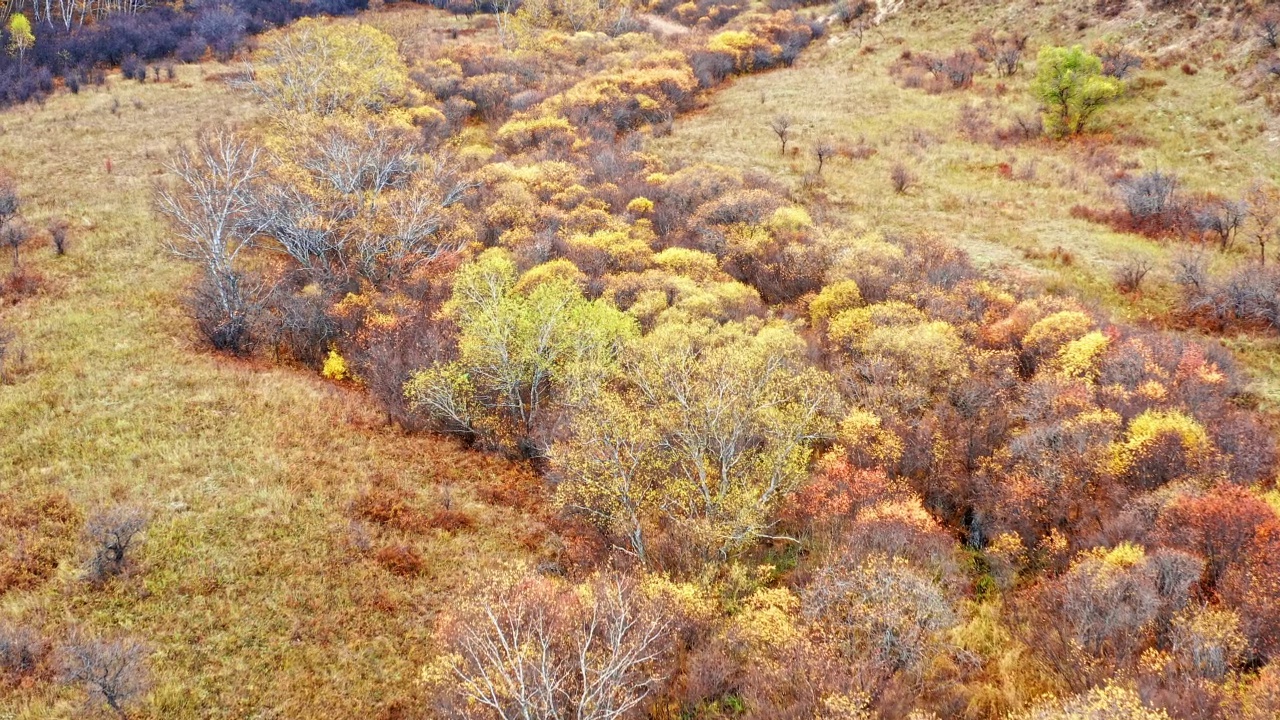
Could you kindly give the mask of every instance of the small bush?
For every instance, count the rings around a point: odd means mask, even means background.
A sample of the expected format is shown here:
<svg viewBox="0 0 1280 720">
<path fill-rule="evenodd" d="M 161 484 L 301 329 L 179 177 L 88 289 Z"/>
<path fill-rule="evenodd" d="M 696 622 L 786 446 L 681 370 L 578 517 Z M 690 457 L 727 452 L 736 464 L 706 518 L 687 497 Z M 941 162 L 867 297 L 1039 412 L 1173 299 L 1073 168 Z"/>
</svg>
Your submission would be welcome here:
<svg viewBox="0 0 1280 720">
<path fill-rule="evenodd" d="M 412 576 L 420 574 L 424 567 L 424 562 L 420 554 L 414 547 L 401 543 L 383 546 L 375 554 L 375 561 L 394 574 L 404 576 Z"/>
<path fill-rule="evenodd" d="M 1120 292 L 1125 293 L 1137 292 L 1140 288 L 1143 281 L 1154 265 L 1149 259 L 1135 256 L 1123 260 L 1114 272 L 1115 285 Z"/>
<path fill-rule="evenodd" d="M 221 4 L 206 6 L 196 18 L 193 25 L 194 35 L 199 37 L 211 48 L 218 59 L 224 62 L 230 59 L 243 42 L 249 18 L 243 11 L 233 5 Z"/>
<path fill-rule="evenodd" d="M 934 92 L 939 92 L 947 89 L 956 90 L 970 87 L 976 74 L 984 69 L 986 64 L 977 51 L 967 49 L 955 50 L 951 55 L 943 57 L 920 55 L 913 61 L 914 65 L 932 74 L 935 84 L 928 89 Z"/>
<path fill-rule="evenodd" d="M 983 29 L 974 34 L 972 41 L 975 50 L 982 61 L 993 63 L 996 69 L 997 77 L 1009 77 L 1016 74 L 1021 65 L 1021 60 L 1029 38 L 1025 33 L 1005 33 L 997 34 L 989 29 Z"/>
<path fill-rule="evenodd" d="M 146 65 L 135 55 L 129 55 L 121 64 L 121 71 L 124 78 L 128 80 L 136 80 L 139 82 L 145 82 L 147 71 Z"/>
<path fill-rule="evenodd" d="M 891 184 L 895 193 L 900 194 L 905 194 L 917 184 L 917 178 L 913 172 L 908 169 L 905 165 L 898 163 L 893 166 L 890 173 Z"/>
<path fill-rule="evenodd" d="M 355 517 L 386 527 L 394 528 L 405 532 L 418 533 L 424 532 L 432 526 L 430 518 L 420 508 L 417 493 L 394 482 L 376 477 L 352 502 L 351 511 Z"/>
<path fill-rule="evenodd" d="M 61 256 L 66 255 L 69 245 L 69 237 L 68 237 L 70 225 L 64 218 L 56 217 L 49 220 L 47 227 L 52 246 L 56 255 Z"/>
<path fill-rule="evenodd" d="M 1272 9 L 1265 12 L 1260 15 L 1257 20 L 1259 37 L 1264 45 L 1271 50 L 1280 49 L 1280 11 Z"/>
<path fill-rule="evenodd" d="M 10 590 L 27 590 L 35 588 L 52 576 L 62 560 L 73 553 L 76 534 L 82 519 L 76 508 L 65 494 L 24 492 L 0 494 L 0 595 Z"/>
<path fill-rule="evenodd" d="M 0 686 L 18 684 L 31 677 L 39 674 L 47 662 L 50 649 L 46 640 L 34 630 L 27 627 L 0 622 Z"/>
<path fill-rule="evenodd" d="M 1125 79 L 1134 71 L 1141 68 L 1143 64 L 1143 59 L 1126 48 L 1117 44 L 1104 44 L 1094 49 L 1101 61 L 1103 74 L 1119 80 Z"/>
<path fill-rule="evenodd" d="M 208 44 L 205 39 L 197 35 L 191 35 L 182 41 L 178 46 L 175 53 L 178 60 L 184 63 L 195 63 L 200 61 L 204 56 L 208 50 Z"/>
<path fill-rule="evenodd" d="M 1280 272 L 1271 267 L 1248 267 L 1236 271 L 1219 281 L 1207 280 L 1203 264 L 1192 264 L 1188 261 L 1185 271 L 1180 271 L 1180 280 L 1184 290 L 1183 312 L 1190 317 L 1217 330 L 1233 327 L 1280 329 Z"/>
<path fill-rule="evenodd" d="M 131 560 L 130 552 L 147 523 L 146 514 L 139 508 L 131 506 L 116 506 L 96 512 L 87 519 L 84 534 L 90 546 L 91 555 L 84 568 L 86 579 L 95 584 L 99 584 L 125 572 Z"/>
<path fill-rule="evenodd" d="M 431 527 L 449 532 L 456 532 L 473 529 L 476 521 L 467 513 L 452 508 L 440 508 L 431 513 L 429 517 L 429 523 Z"/>
<path fill-rule="evenodd" d="M 1204 252 L 1187 248 L 1175 255 L 1172 261 L 1172 269 L 1174 281 L 1189 292 L 1196 292 L 1206 287 L 1208 280 L 1208 259 Z"/>
<path fill-rule="evenodd" d="M 9 378 L 8 373 L 8 357 L 15 338 L 14 333 L 3 326 L 0 326 L 0 384 L 4 384 L 8 382 Z"/>
<path fill-rule="evenodd" d="M 219 281 L 202 272 L 189 294 L 185 303 L 200 332 L 214 350 L 239 355 L 247 354 L 253 350 L 258 339 L 257 332 L 263 304 L 254 300 L 247 285 L 256 286 L 260 284 L 237 273 L 231 273 Z"/>
<path fill-rule="evenodd" d="M 12 303 L 16 303 L 25 298 L 33 296 L 39 293 L 44 283 L 44 276 L 40 273 L 29 268 L 20 267 L 0 277 L 0 301 Z"/>
<path fill-rule="evenodd" d="M 1178 178 L 1174 175 L 1157 170 L 1126 179 L 1119 184 L 1119 191 L 1126 210 L 1136 225 L 1152 222 L 1167 224 L 1169 218 L 1177 212 L 1179 205 L 1177 200 Z"/>
<path fill-rule="evenodd" d="M 287 358 L 311 368 L 319 368 L 323 365 L 329 349 L 339 337 L 338 323 L 328 314 L 332 304 L 330 296 L 313 286 L 309 286 L 295 291 L 291 288 L 279 288 L 269 300 L 262 324 L 265 332 L 270 332 L 269 340 L 273 346 L 278 360 Z"/>
</svg>

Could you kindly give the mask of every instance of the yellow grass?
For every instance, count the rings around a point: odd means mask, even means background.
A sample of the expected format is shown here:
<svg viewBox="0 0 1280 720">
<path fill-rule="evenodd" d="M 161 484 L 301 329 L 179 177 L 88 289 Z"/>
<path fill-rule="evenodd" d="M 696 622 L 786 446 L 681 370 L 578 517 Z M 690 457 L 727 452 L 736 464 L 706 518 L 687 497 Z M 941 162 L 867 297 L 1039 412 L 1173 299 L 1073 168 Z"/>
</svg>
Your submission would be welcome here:
<svg viewBox="0 0 1280 720">
<path fill-rule="evenodd" d="M 139 718 L 376 718 L 419 702 L 415 677 L 431 651 L 430 620 L 472 573 L 530 554 L 522 548 L 543 535 L 536 523 L 509 509 L 485 505 L 471 491 L 500 477 L 535 482 L 530 474 L 436 438 L 404 435 L 388 428 L 363 394 L 332 385 L 309 372 L 227 360 L 198 350 L 179 299 L 192 271 L 161 251 L 162 229 L 149 209 L 149 187 L 168 149 L 209 121 L 253 122 L 254 112 L 246 98 L 205 77 L 228 68 L 180 67 L 179 83 L 141 85 L 113 78 L 108 87 L 0 114 L 0 166 L 14 171 L 23 189 L 27 216 L 38 224 L 55 212 L 72 219 L 74 246 L 64 259 L 42 246 L 27 252 L 27 262 L 46 277 L 46 293 L 0 311 L 0 321 L 16 331 L 29 359 L 12 385 L 0 386 L 0 492 L 37 493 L 61 488 L 85 511 L 105 503 L 136 502 L 154 515 L 134 576 L 97 591 L 77 579 L 80 557 L 65 557 L 55 577 L 36 590 L 0 595 L 0 618 L 33 624 L 57 640 L 73 624 L 103 633 L 125 631 L 152 643 L 155 689 Z M 437 530 L 412 536 L 370 527 L 372 543 L 404 542 L 416 547 L 425 561 L 422 575 L 408 579 L 391 574 L 358 549 L 347 505 L 375 474 L 421 490 L 428 500 L 441 484 L 454 485 L 457 504 L 477 520 L 477 530 L 452 534 Z M 34 689 L 0 690 L 0 717 L 31 719 L 83 717 L 80 694 L 43 684 Z"/>
</svg>

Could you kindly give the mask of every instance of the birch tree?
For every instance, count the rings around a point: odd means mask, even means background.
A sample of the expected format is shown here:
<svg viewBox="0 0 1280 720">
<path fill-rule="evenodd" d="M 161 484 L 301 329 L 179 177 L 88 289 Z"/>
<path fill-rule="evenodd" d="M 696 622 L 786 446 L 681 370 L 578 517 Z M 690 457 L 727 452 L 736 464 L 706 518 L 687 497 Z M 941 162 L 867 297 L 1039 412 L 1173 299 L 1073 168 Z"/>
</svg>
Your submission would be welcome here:
<svg viewBox="0 0 1280 720">
<path fill-rule="evenodd" d="M 499 584 L 451 613 L 441 625 L 447 653 L 426 671 L 427 683 L 436 686 L 443 716 L 465 720 L 620 720 L 637 717 L 665 680 L 663 673 L 673 634 L 671 622 L 633 581 L 617 575 L 599 575 L 576 587 L 536 576 Z"/>
<path fill-rule="evenodd" d="M 265 229 L 255 205 L 255 198 L 266 173 L 265 151 L 245 137 L 225 127 L 202 131 L 193 144 L 178 148 L 165 166 L 172 179 L 157 185 L 155 196 L 157 209 L 166 219 L 171 233 L 164 242 L 171 253 L 201 267 L 203 283 L 198 290 L 208 304 L 197 319 L 209 340 L 219 349 L 244 351 L 250 339 L 249 326 L 264 289 L 247 278 L 243 258 Z"/>
</svg>

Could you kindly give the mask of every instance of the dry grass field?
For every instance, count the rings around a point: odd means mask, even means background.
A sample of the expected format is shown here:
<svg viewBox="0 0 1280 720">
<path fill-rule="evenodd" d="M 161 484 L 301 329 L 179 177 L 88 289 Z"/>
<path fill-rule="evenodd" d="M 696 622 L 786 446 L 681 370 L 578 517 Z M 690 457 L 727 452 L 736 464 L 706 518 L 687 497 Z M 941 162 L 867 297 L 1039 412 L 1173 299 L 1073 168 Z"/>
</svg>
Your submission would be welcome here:
<svg viewBox="0 0 1280 720">
<path fill-rule="evenodd" d="M 251 103 L 214 78 L 231 67 L 180 67 L 177 82 L 141 85 L 113 78 L 106 87 L 0 115 L 0 164 L 18 175 L 28 218 L 38 224 L 55 213 L 72 220 L 72 251 L 58 259 L 46 245 L 27 250 L 24 263 L 44 277 L 42 293 L 0 311 L 23 351 L 12 383 L 0 387 L 0 499 L 67 497 L 80 509 L 119 503 L 138 504 L 152 516 L 134 576 L 99 591 L 80 581 L 77 557 L 64 558 L 48 580 L 31 590 L 10 590 L 0 602 L 0 619 L 22 620 L 56 639 L 73 626 L 104 635 L 125 631 L 150 639 L 155 690 L 142 716 L 154 718 L 389 718 L 411 703 L 420 666 L 431 653 L 430 617 L 473 572 L 528 555 L 543 533 L 526 515 L 477 501 L 474 487 L 537 482 L 521 470 L 438 438 L 404 435 L 387 427 L 367 397 L 302 371 L 211 356 L 196 347 L 180 299 L 192 271 L 163 252 L 161 226 L 150 210 L 150 186 L 168 150 L 206 122 L 254 122 Z M 360 519 L 352 504 L 361 494 L 399 485 L 420 488 L 405 513 L 428 512 L 447 493 L 454 509 L 474 520 L 474 530 L 397 529 Z M 84 705 L 76 694 L 42 682 L 37 690 L 7 687 L 0 694 L 0 718 L 83 718 Z"/>
</svg>

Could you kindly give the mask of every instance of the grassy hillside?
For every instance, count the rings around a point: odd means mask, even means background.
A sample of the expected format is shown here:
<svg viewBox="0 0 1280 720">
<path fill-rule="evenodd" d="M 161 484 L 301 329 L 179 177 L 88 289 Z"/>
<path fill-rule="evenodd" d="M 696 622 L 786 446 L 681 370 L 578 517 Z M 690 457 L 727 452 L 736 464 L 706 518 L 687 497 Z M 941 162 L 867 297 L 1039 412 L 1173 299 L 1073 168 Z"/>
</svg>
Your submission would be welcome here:
<svg viewBox="0 0 1280 720">
<path fill-rule="evenodd" d="M 1280 180 L 1280 124 L 1259 99 L 1249 100 L 1224 72 L 1251 46 L 1248 37 L 1232 40 L 1227 20 L 1189 31 L 1167 15 L 1134 10 L 1113 20 L 1097 20 L 1085 7 L 1012 3 L 905 11 L 859 38 L 834 26 L 831 34 L 790 68 L 741 78 L 715 94 L 706 110 L 678 121 L 674 133 L 653 143 L 670 159 L 703 161 L 761 170 L 788 182 L 830 220 L 858 231 L 932 235 L 954 242 L 989 271 L 1081 297 L 1131 322 L 1159 323 L 1176 297 L 1168 262 L 1182 244 L 1156 242 L 1072 216 L 1072 207 L 1113 208 L 1120 201 L 1108 180 L 1123 171 L 1156 169 L 1176 173 L 1189 190 L 1238 198 L 1254 179 Z M 1071 142 L 1046 139 L 998 144 L 966 136 L 960 118 L 969 105 L 992 129 L 1011 125 L 1016 116 L 1031 117 L 1038 111 L 1029 90 L 1033 72 L 1025 68 L 1009 79 L 979 74 L 972 88 L 936 93 L 906 87 L 890 70 L 906 55 L 926 52 L 938 55 L 969 47 L 973 32 L 980 28 L 1029 32 L 1032 42 L 1023 64 L 1034 68 L 1034 48 L 1046 44 L 1090 44 L 1105 39 L 1123 39 L 1147 55 L 1147 65 L 1129 80 L 1133 91 L 1102 115 L 1106 133 Z M 1254 374 L 1258 390 L 1273 408 L 1280 395 L 1273 352 L 1279 347 L 1269 336 L 1227 339 Z M 1141 295 L 1121 295 L 1111 279 L 1115 268 L 1130 257 L 1148 258 L 1155 264 Z M 815 183 L 813 146 L 825 138 L 859 151 L 853 158 L 835 158 Z M 769 122 L 781 112 L 793 117 L 794 137 L 784 157 Z M 889 174 L 900 163 L 918 179 L 905 194 L 894 193 Z M 1242 253 L 1212 260 L 1221 271 L 1246 260 Z M 1196 74 L 1182 70 L 1184 58 Z"/>
<path fill-rule="evenodd" d="M 114 80 L 103 91 L 59 95 L 42 107 L 24 107 L 0 116 L 0 165 L 15 171 L 32 222 L 60 213 L 72 221 L 73 246 L 63 259 L 42 245 L 25 252 L 26 263 L 44 278 L 42 292 L 0 312 L 25 354 L 12 384 L 0 386 L 0 492 L 5 502 L 64 495 L 80 508 L 119 503 L 138 504 L 152 515 L 135 576 L 100 591 L 80 581 L 76 557 L 66 557 L 49 579 L 31 590 L 9 590 L 0 601 L 0 619 L 23 619 L 55 639 L 75 625 L 102 635 L 126 629 L 153 642 L 156 688 L 146 715 L 159 718 L 391 717 L 415 690 L 414 677 L 431 648 L 428 619 L 467 574 L 529 553 L 522 544 L 537 543 L 537 523 L 518 513 L 478 502 L 470 488 L 500 478 L 528 482 L 520 469 L 462 449 L 446 439 L 401 434 L 388 428 L 366 398 L 305 372 L 207 355 L 196 348 L 180 300 L 191 271 L 162 251 L 160 226 L 150 210 L 150 185 L 171 145 L 207 122 L 253 122 L 252 105 L 214 78 L 227 67 L 181 67 L 176 83 L 141 85 Z M 402 531 L 361 522 L 350 505 L 373 484 L 419 487 L 415 505 L 428 512 L 446 485 L 456 509 L 475 520 L 475 529 Z M 37 689 L 7 688 L 0 692 L 0 717 L 33 718 L 83 717 L 81 701 L 46 682 Z M 394 574 L 378 562 L 380 550 L 401 545 L 420 558 L 420 569 Z M 22 549 L 0 549 L 0 561 Z"/>
</svg>

